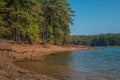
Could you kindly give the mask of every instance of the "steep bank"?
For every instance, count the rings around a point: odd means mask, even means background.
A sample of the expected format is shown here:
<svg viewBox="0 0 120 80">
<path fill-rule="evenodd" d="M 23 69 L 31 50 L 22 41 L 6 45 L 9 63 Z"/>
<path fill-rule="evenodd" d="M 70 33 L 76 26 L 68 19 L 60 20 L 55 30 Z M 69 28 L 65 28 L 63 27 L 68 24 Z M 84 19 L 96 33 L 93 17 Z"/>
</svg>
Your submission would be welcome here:
<svg viewBox="0 0 120 80">
<path fill-rule="evenodd" d="M 52 55 L 56 53 L 57 52 L 61 52 L 75 50 L 91 49 L 90 47 L 80 46 L 66 46 L 50 45 L 51 44 L 43 45 L 21 45 L 14 44 L 10 45 L 6 47 L 7 46 L 2 46 L 0 49 L 0 60 L 1 58 L 0 63 L 0 80 L 57 80 L 51 77 L 46 76 L 48 75 L 41 75 L 30 71 L 24 70 L 20 68 L 15 66 L 12 62 L 18 60 L 33 60 L 40 59 L 40 57 L 43 57 L 41 56 L 52 54 Z"/>
</svg>

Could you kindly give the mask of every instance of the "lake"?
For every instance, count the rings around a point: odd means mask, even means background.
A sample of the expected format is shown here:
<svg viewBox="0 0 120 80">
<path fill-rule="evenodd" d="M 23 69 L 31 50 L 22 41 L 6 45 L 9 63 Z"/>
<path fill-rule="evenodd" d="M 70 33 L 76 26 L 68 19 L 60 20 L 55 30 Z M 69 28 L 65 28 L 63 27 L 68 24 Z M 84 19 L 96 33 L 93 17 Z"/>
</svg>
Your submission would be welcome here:
<svg viewBox="0 0 120 80">
<path fill-rule="evenodd" d="M 42 74 L 47 74 L 48 76 L 52 76 L 56 78 L 58 78 L 62 80 L 120 80 L 120 48 L 118 47 L 99 47 L 95 50 L 82 50 L 67 52 L 62 53 L 54 55 L 49 55 L 42 58 L 41 60 L 37 61 L 21 61 L 15 62 L 15 64 L 25 69 L 31 70 Z"/>
</svg>

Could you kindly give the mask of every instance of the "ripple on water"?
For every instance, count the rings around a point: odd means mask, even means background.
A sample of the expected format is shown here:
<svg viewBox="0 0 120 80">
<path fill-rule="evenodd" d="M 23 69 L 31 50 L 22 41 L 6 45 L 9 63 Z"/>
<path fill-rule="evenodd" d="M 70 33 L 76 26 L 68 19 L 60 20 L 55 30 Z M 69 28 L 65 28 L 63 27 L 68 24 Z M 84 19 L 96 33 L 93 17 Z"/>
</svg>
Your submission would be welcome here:
<svg viewBox="0 0 120 80">
<path fill-rule="evenodd" d="M 68 52 L 69 54 L 64 53 L 62 54 L 57 54 L 54 56 L 50 55 L 45 57 L 43 60 L 39 61 L 30 61 L 20 62 L 16 62 L 16 65 L 22 66 L 21 67 L 26 69 L 35 71 L 42 74 L 45 74 L 59 78 L 63 80 L 120 80 L 120 67 L 119 69 L 120 63 L 120 48 L 116 48 L 112 47 L 114 48 L 103 48 L 95 50 L 90 50 L 76 51 Z"/>
</svg>

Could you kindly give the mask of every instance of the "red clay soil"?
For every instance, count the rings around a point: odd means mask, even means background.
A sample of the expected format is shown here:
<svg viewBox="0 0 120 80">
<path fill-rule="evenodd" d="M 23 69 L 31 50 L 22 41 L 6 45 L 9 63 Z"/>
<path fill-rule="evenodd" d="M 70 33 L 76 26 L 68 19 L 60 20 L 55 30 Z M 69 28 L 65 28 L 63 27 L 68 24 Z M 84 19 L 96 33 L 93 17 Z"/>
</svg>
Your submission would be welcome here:
<svg viewBox="0 0 120 80">
<path fill-rule="evenodd" d="M 59 79 L 54 79 L 53 77 L 45 75 L 38 74 L 34 72 L 28 71 L 20 68 L 16 66 L 12 63 L 12 60 L 4 56 L 3 57 L 0 53 L 0 80 L 57 80 Z"/>
<path fill-rule="evenodd" d="M 13 64 L 13 61 L 20 60 L 33 60 L 40 59 L 40 57 L 47 55 L 54 54 L 58 52 L 62 52 L 76 50 L 80 50 L 91 49 L 91 47 L 81 46 L 65 46 L 53 45 L 49 44 L 43 45 L 36 45 L 38 44 L 32 45 L 23 45 L 4 43 L 0 43 L 0 80 L 58 80 L 51 77 L 47 77 L 49 76 L 39 74 L 25 70 L 22 69 L 18 67 Z"/>
<path fill-rule="evenodd" d="M 91 49 L 91 47 L 83 46 L 72 46 L 74 45 L 70 46 L 65 46 L 53 45 L 49 44 L 41 45 L 36 44 L 32 45 L 24 45 L 12 44 L 8 45 L 10 44 L 6 44 L 9 46 L 2 46 L 4 47 L 0 48 L 0 52 L 4 55 L 8 56 L 14 59 L 15 60 L 32 59 L 46 55 L 53 54 L 54 54 L 58 52 L 62 52 L 76 50 L 82 50 Z"/>
</svg>

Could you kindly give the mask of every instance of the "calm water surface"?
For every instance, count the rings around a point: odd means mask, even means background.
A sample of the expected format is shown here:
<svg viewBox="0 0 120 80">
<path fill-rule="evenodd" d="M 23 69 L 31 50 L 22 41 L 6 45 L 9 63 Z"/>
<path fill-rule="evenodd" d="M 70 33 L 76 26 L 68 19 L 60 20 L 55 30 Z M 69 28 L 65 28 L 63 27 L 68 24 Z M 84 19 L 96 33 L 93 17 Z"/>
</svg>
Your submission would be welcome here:
<svg viewBox="0 0 120 80">
<path fill-rule="evenodd" d="M 50 55 L 43 58 L 39 61 L 23 61 L 15 62 L 15 64 L 23 68 L 37 72 L 43 74 L 47 74 L 49 76 L 53 76 L 62 80 L 120 80 L 120 48 L 110 47 L 109 48 L 105 47 L 103 48 L 99 48 L 95 50 L 89 50 L 75 51 L 63 53 L 54 55 Z"/>
</svg>

